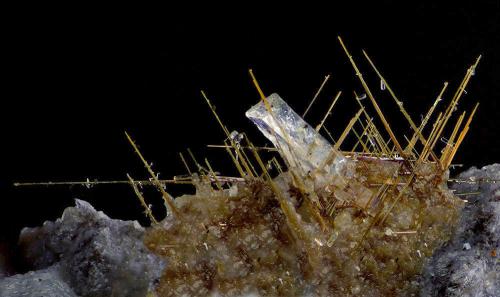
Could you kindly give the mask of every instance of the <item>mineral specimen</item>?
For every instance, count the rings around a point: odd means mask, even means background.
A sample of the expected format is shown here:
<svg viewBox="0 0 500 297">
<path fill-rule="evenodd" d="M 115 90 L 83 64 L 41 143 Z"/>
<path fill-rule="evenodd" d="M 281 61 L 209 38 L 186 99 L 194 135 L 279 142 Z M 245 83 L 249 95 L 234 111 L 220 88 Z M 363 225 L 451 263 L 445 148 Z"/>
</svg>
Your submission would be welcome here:
<svg viewBox="0 0 500 297">
<path fill-rule="evenodd" d="M 469 67 L 463 80 L 446 109 L 437 116 L 430 132 L 427 125 L 448 86 L 447 82 L 418 127 L 367 54 L 363 53 L 381 81 L 382 91 L 388 91 L 411 127 L 411 136 L 403 148 L 345 45 L 339 37 L 340 42 L 364 90 L 364 95 L 354 95 L 359 108 L 339 137 L 335 140 L 324 124 L 340 94 L 334 100 L 320 124 L 314 129 L 276 93 L 266 97 L 250 69 L 249 73 L 262 100 L 245 113 L 275 147 L 256 147 L 246 134 L 229 130 L 215 111 L 215 107 L 202 90 L 203 95 L 225 135 L 222 145 L 241 176 L 221 176 L 206 159 L 203 165 L 187 150 L 197 170 L 192 170 L 181 152 L 180 156 L 189 174 L 161 181 L 128 133 L 127 138 L 150 175 L 150 180 L 136 181 L 131 178 L 123 182 L 131 185 L 152 224 L 146 231 L 134 223 L 118 223 L 96 212 L 85 202 L 77 202 L 77 208 L 67 210 L 61 220 L 36 229 L 23 231 L 20 240 L 35 268 L 44 268 L 57 263 L 63 276 L 75 293 L 84 296 L 138 296 L 147 292 L 161 296 L 404 296 L 447 294 L 468 294 L 479 281 L 478 274 L 485 278 L 485 284 L 476 287 L 487 296 L 496 288 L 498 262 L 491 259 L 473 262 L 470 257 L 465 261 L 453 260 L 443 244 L 454 238 L 450 245 L 465 255 L 478 251 L 490 250 L 493 255 L 498 244 L 498 236 L 485 243 L 463 230 L 469 219 L 459 217 L 465 202 L 448 189 L 448 169 L 471 124 L 477 104 L 466 120 L 464 112 L 458 119 L 439 156 L 435 152 L 462 95 L 478 64 L 480 57 Z M 162 220 L 155 218 L 139 186 L 154 185 L 163 197 L 168 215 Z M 197 194 L 173 198 L 167 191 L 167 184 L 192 184 Z M 275 156 L 265 161 L 261 155 L 262 150 L 277 151 L 282 158 L 281 162 Z M 493 219 L 485 234 L 498 233 L 498 220 Z M 484 212 L 468 206 L 466 212 L 482 218 Z M 456 289 L 457 278 L 467 278 L 464 288 Z M 363 100 L 368 99 L 377 116 L 373 118 Z M 498 205 L 494 204 L 485 213 L 498 213 Z M 454 230 L 460 220 L 459 237 L 452 237 Z M 464 273 L 465 267 L 471 267 L 478 275 Z M 347 146 L 345 140 L 354 136 L 355 144 Z M 331 142 L 321 135 L 321 128 L 327 133 Z M 162 274 L 154 288 L 151 282 Z M 457 185 L 458 191 L 469 190 Z M 437 248 L 439 253 L 429 260 Z M 380 131 L 376 123 L 382 123 Z"/>
<path fill-rule="evenodd" d="M 330 175 L 341 175 L 346 184 L 330 184 L 314 190 L 319 198 L 318 206 L 305 202 L 310 198 L 294 182 L 293 172 L 283 172 L 270 183 L 258 178 L 248 178 L 231 186 L 238 189 L 230 195 L 230 190 L 218 190 L 211 188 L 212 179 L 197 179 L 197 189 L 209 189 L 174 199 L 182 220 L 169 215 L 163 222 L 148 230 L 145 240 L 147 247 L 170 262 L 158 286 L 159 296 L 204 296 L 215 293 L 225 296 L 256 294 L 260 296 L 335 296 L 357 295 L 364 296 L 416 295 L 419 289 L 417 279 L 426 258 L 450 236 L 463 203 L 450 192 L 435 163 L 420 163 L 413 169 L 419 174 L 410 186 L 400 182 L 411 178 L 401 173 L 402 161 L 366 157 L 346 161 L 350 171 L 332 171 Z M 296 139 L 288 153 L 297 163 L 304 162 L 313 173 L 322 162 L 307 162 L 307 147 L 315 141 L 302 140 L 293 124 L 288 123 L 291 135 L 283 135 L 280 146 L 285 146 L 292 139 Z M 253 108 L 247 113 L 272 141 L 277 128 L 264 123 L 262 105 Z M 274 108 L 281 108 L 287 112 L 283 119 L 293 117 L 292 123 L 300 123 L 301 119 L 287 107 L 277 95 L 272 95 L 269 101 Z M 317 153 L 317 159 L 328 154 L 331 147 L 327 141 L 318 137 L 323 148 L 323 154 Z M 273 183 L 291 208 L 284 211 Z M 363 198 L 364 190 L 372 194 Z M 386 185 L 386 189 L 380 190 L 380 185 Z M 319 209 L 320 220 L 315 213 Z"/>
</svg>

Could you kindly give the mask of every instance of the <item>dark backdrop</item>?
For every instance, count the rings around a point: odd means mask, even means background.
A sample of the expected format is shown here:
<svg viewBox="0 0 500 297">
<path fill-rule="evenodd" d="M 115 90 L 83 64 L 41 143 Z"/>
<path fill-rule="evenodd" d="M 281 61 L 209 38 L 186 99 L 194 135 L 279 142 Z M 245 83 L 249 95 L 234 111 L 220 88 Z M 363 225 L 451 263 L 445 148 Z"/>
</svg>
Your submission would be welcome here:
<svg viewBox="0 0 500 297">
<path fill-rule="evenodd" d="M 42 13 L 36 8 L 15 10 L 6 25 L 3 46 L 9 54 L 3 54 L 4 89 L 1 120 L 2 142 L 0 193 L 1 238 L 14 242 L 22 226 L 35 226 L 58 217 L 65 207 L 72 205 L 75 197 L 85 199 L 114 218 L 144 220 L 138 202 L 128 186 L 18 188 L 11 186 L 14 181 L 53 181 L 95 179 L 124 179 L 127 172 L 138 178 L 148 177 L 124 136 L 125 129 L 137 140 L 145 156 L 164 177 L 185 173 L 176 153 L 191 147 L 199 158 L 207 155 L 221 173 L 235 174 L 224 152 L 206 148 L 205 144 L 219 144 L 224 136 L 198 92 L 202 88 L 206 90 L 229 129 L 246 130 L 258 144 L 266 142 L 244 116 L 244 112 L 259 100 L 248 76 L 247 68 L 253 68 L 265 93 L 278 92 L 296 111 L 303 111 L 326 74 L 332 74 L 331 79 L 306 119 L 315 125 L 338 89 L 344 92 L 327 126 L 338 136 L 356 110 L 351 91 L 362 89 L 335 37 L 340 34 L 353 54 L 380 104 L 398 135 L 409 134 L 409 127 L 386 92 L 381 92 L 376 77 L 362 57 L 360 49 L 366 49 L 414 118 L 418 120 L 429 108 L 445 80 L 451 82 L 445 97 L 447 103 L 470 65 L 480 53 L 483 58 L 459 107 L 469 111 L 477 100 L 481 105 L 470 131 L 456 158 L 456 163 L 481 166 L 498 161 L 499 76 L 500 66 L 499 21 L 500 7 L 498 1 L 485 1 L 480 5 L 438 7 L 427 5 L 396 7 L 390 3 L 365 6 L 360 4 L 349 7 L 297 7 L 293 13 L 280 9 L 241 7 L 225 13 L 227 7 L 221 8 L 217 14 L 202 11 L 196 14 L 172 9 L 151 9 L 151 13 L 126 14 L 114 9 L 104 12 L 98 9 L 59 11 L 60 7 Z M 161 214 L 161 199 L 155 191 L 147 191 L 146 195 Z M 175 194 L 193 189 L 177 186 L 168 189 Z"/>
</svg>

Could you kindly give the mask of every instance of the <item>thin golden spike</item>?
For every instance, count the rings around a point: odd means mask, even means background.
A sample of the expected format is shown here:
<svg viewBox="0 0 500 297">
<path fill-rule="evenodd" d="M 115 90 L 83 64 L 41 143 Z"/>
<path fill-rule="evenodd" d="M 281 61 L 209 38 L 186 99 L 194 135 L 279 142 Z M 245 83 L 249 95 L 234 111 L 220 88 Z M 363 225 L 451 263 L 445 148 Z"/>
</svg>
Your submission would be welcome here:
<svg viewBox="0 0 500 297">
<path fill-rule="evenodd" d="M 385 155 L 389 155 L 390 151 L 387 145 L 380 134 L 376 127 L 370 118 L 367 118 L 366 120 L 365 118 L 367 130 L 367 135 L 369 135 L 371 140 L 374 142 L 372 144 L 375 148 L 374 144 L 378 144 L 377 145 L 379 149 L 380 156 Z"/>
<path fill-rule="evenodd" d="M 425 157 L 430 146 L 435 136 L 440 123 L 442 119 L 443 114 L 444 113 L 440 112 L 434 124 L 430 134 L 428 138 L 428 141 L 422 150 L 421 154 L 420 152 L 420 157 L 418 161 L 416 162 L 420 162 L 427 161 L 423 158 Z"/>
<path fill-rule="evenodd" d="M 223 145 L 207 145 L 207 147 L 214 148 L 224 148 L 230 157 L 236 168 L 241 177 L 244 178 L 246 175 L 241 166 L 234 155 L 230 149 L 231 148 L 233 148 L 233 146 L 227 144 L 227 141 L 224 141 L 225 144 Z"/>
<path fill-rule="evenodd" d="M 422 121 L 418 129 L 418 130 L 422 134 L 427 123 L 431 117 L 438 103 L 442 100 L 442 96 L 444 93 L 448 85 L 448 82 L 444 82 L 444 84 L 434 103 L 431 107 Z M 408 145 L 405 149 L 405 151 L 414 149 L 415 144 L 417 140 L 417 133 L 414 133 Z M 424 146 L 426 145 L 425 143 Z"/>
<path fill-rule="evenodd" d="M 209 169 L 210 174 L 213 178 L 215 182 L 216 186 L 219 191 L 221 191 L 223 190 L 221 185 L 216 175 L 209 162 L 207 158 L 204 159 L 206 164 Z"/>
<path fill-rule="evenodd" d="M 396 153 L 396 149 L 394 145 L 393 145 L 391 149 L 390 150 L 389 156 L 394 157 L 394 158 L 397 157 Z"/>
<path fill-rule="evenodd" d="M 468 119 L 464 127 L 464 128 L 460 134 L 454 147 L 445 165 L 445 168 L 448 168 L 453 160 L 454 157 L 456 153 L 467 133 L 469 129 L 469 127 L 476 112 L 479 105 L 479 103 L 477 103 L 471 114 Z"/>
<path fill-rule="evenodd" d="M 359 136 L 359 135 L 353 127 L 353 132 L 357 138 L 358 139 L 354 146 L 352 148 L 350 152 L 351 155 L 355 153 L 357 148 L 360 144 L 361 140 Z M 361 153 L 367 153 L 363 147 L 362 145 L 362 149 Z M 346 154 L 347 150 L 342 153 Z"/>
<path fill-rule="evenodd" d="M 377 139 L 373 136 L 369 130 L 371 126 L 368 124 L 365 126 L 362 121 L 359 120 L 359 122 L 364 129 L 362 135 L 360 136 L 366 136 L 367 140 L 367 143 L 369 143 L 369 146 L 368 146 L 370 154 L 381 155 L 382 153 L 382 149 L 384 148 L 381 148 L 378 146 Z M 370 149 L 370 145 L 372 149 L 371 151 Z"/>
<path fill-rule="evenodd" d="M 299 163 L 296 162 L 295 152 L 292 148 L 288 135 L 283 128 L 276 119 L 273 111 L 267 99 L 259 85 L 254 74 L 252 69 L 249 69 L 249 73 L 252 79 L 254 85 L 257 90 L 266 109 L 271 116 L 271 117 L 276 123 L 282 134 L 286 144 L 289 150 L 293 157 L 291 161 L 293 161 L 293 164 L 287 164 L 288 167 L 292 175 L 298 176 L 295 171 L 295 169 L 299 169 L 303 171 L 303 168 L 299 167 Z M 274 130 L 271 130 L 273 137 L 277 139 Z M 282 150 L 279 146 L 278 150 Z M 285 159 L 284 160 L 285 162 L 289 162 Z M 279 144 L 277 142 L 277 147 Z"/>
<path fill-rule="evenodd" d="M 235 165 L 236 168 L 242 178 L 245 178 L 246 176 L 246 175 L 238 161 L 237 162 L 236 158 L 230 149 L 230 147 L 233 147 L 227 144 L 227 141 L 224 141 L 225 147 L 225 148 L 227 152 L 231 158 L 231 159 Z"/>
<path fill-rule="evenodd" d="M 429 140 L 430 144 L 430 145 L 427 146 L 427 150 L 424 155 L 424 158 L 422 159 L 426 160 L 428 155 L 428 152 L 433 150 L 437 142 L 440 138 L 445 126 L 447 121 L 448 121 L 450 113 L 447 117 L 445 113 L 440 122 L 438 124 L 438 128 L 435 129 L 435 132 L 431 143 Z M 451 103 L 450 106 L 452 105 Z"/>
<path fill-rule="evenodd" d="M 391 212 L 394 207 L 415 179 L 416 176 L 415 173 L 412 173 L 412 174 L 406 183 L 403 187 L 399 192 L 398 196 L 395 198 L 393 202 L 380 221 L 379 224 L 382 225 L 385 221 Z"/>
<path fill-rule="evenodd" d="M 373 200 L 383 196 L 390 186 L 390 178 L 389 178 L 385 180 L 378 189 L 376 193 L 375 191 L 373 194 L 367 202 L 364 207 L 365 210 L 369 210 L 371 207 L 372 202 Z"/>
<path fill-rule="evenodd" d="M 381 204 L 385 203 L 386 197 L 388 196 L 389 190 L 390 189 L 394 190 L 399 183 L 398 181 L 402 178 L 399 175 L 396 180 L 397 181 L 393 183 L 391 178 L 387 179 L 381 187 L 387 186 L 381 191 L 379 201 L 378 203 Z M 359 247 L 360 245 L 364 240 L 374 225 L 379 222 L 380 218 L 381 215 L 384 209 L 384 207 L 379 207 L 379 211 L 373 216 L 369 226 L 367 228 L 363 233 L 363 234 L 357 246 Z M 401 168 L 401 166 L 399 166 L 396 171 L 396 174 Z"/>
<path fill-rule="evenodd" d="M 196 166 L 199 172 L 203 174 L 206 170 L 199 164 L 194 155 L 190 149 L 191 148 L 187 148 L 188 153 L 190 156 L 192 160 Z"/>
<path fill-rule="evenodd" d="M 419 157 L 419 155 L 417 151 L 413 148 L 411 151 L 407 151 L 407 154 L 411 155 L 413 158 L 418 159 Z M 405 134 L 404 136 L 405 140 L 409 143 L 410 141 L 406 136 Z"/>
<path fill-rule="evenodd" d="M 410 158 L 414 158 L 415 154 L 414 151 L 407 151 L 405 148 L 405 152 L 410 160 Z M 403 134 L 403 137 L 408 144 L 410 141 L 406 135 L 407 134 Z"/>
<path fill-rule="evenodd" d="M 464 111 L 457 121 L 456 125 L 455 125 L 451 135 L 450 136 L 444 149 L 440 159 L 442 166 L 444 166 L 448 157 L 449 154 L 454 144 L 455 138 L 457 134 L 463 120 L 465 116 L 466 112 Z"/>
<path fill-rule="evenodd" d="M 335 144 L 335 141 L 330 131 L 324 126 L 320 127 L 327 133 L 328 137 L 332 143 L 333 144 Z"/>
<path fill-rule="evenodd" d="M 253 146 L 253 148 L 247 145 L 248 146 L 241 146 L 241 148 L 249 149 L 250 151 L 253 149 L 271 151 L 277 151 L 277 149 L 276 148 L 258 147 Z M 258 172 L 253 165 L 250 159 L 246 154 L 244 150 L 242 150 L 242 152 L 247 159 L 253 171 L 255 177 L 257 177 L 262 176 L 258 174 Z M 248 136 L 244 131 L 242 134 L 248 144 L 250 142 Z M 280 166 L 280 173 L 282 173 L 281 168 Z M 276 158 L 274 157 L 272 157 L 274 158 L 269 161 L 271 161 Z"/>
<path fill-rule="evenodd" d="M 418 162 L 426 161 L 425 156 L 427 156 L 427 151 L 430 149 L 431 143 L 436 135 L 437 130 L 443 118 L 443 114 L 444 113 L 440 112 L 433 126 L 427 142 L 422 150 L 421 154 L 420 152 L 420 157 L 418 160 Z"/>
<path fill-rule="evenodd" d="M 459 129 L 463 120 L 464 118 L 465 120 L 466 111 L 464 111 L 457 122 L 451 135 L 449 139 L 449 141 L 453 146 L 455 142 L 455 136 L 456 138 Z"/>
<path fill-rule="evenodd" d="M 305 116 L 308 112 L 311 107 L 316 100 L 322 90 L 330 77 L 330 74 L 326 75 L 320 87 L 315 94 L 313 98 L 305 111 L 302 116 L 302 118 L 305 118 Z"/>
<path fill-rule="evenodd" d="M 266 147 L 255 147 L 258 151 L 262 150 L 267 151 L 272 151 L 274 152 L 279 151 L 276 148 Z M 232 148 L 232 146 L 226 145 L 206 145 L 206 147 L 213 148 Z M 246 146 L 240 146 L 241 149 L 250 149 L 250 147 Z"/>
<path fill-rule="evenodd" d="M 131 182 L 128 180 L 89 180 L 84 181 L 68 181 L 54 182 L 50 181 L 46 182 L 16 182 L 12 184 L 15 186 L 54 186 L 79 185 L 83 186 L 90 187 L 98 185 L 113 185 L 128 184 Z M 158 179 L 161 185 L 172 184 L 193 184 L 192 178 L 184 176 L 174 176 L 174 179 Z M 154 181 L 151 179 L 146 180 L 133 180 L 136 184 L 144 186 L 156 186 Z M 240 178 L 234 177 L 219 177 L 219 179 L 223 178 L 224 180 L 231 181 L 243 181 L 245 180 Z"/>
<path fill-rule="evenodd" d="M 361 114 L 363 110 L 363 108 L 361 108 L 351 120 L 344 130 L 344 131 L 335 144 L 334 147 L 335 150 L 338 150 L 352 128 L 353 126 L 356 122 Z"/>
<path fill-rule="evenodd" d="M 223 124 L 220 118 L 216 112 L 215 107 L 210 101 L 203 90 L 200 91 L 202 96 L 206 101 L 214 116 L 228 138 L 230 137 L 230 134 L 226 127 Z"/>
<path fill-rule="evenodd" d="M 357 246 L 356 251 L 360 246 L 361 248 L 361 244 L 365 239 L 371 230 L 379 220 L 383 210 L 384 210 L 384 207 L 380 207 L 379 210 L 372 219 L 370 223 L 364 232 L 356 246 Z M 385 203 L 385 199 L 386 198 L 390 188 L 395 189 L 401 176 L 398 175 L 396 182 L 393 184 L 391 184 L 392 180 L 390 178 L 386 180 L 382 186 L 382 187 L 386 186 L 387 187 L 381 191 L 379 198 L 379 204 Z M 396 169 L 395 174 L 401 169 L 401 165 Z"/>
<path fill-rule="evenodd" d="M 266 178 L 267 183 L 268 183 L 275 195 L 286 218 L 292 232 L 298 240 L 302 240 L 306 239 L 307 241 L 306 234 L 299 222 L 298 216 L 288 203 L 276 184 L 275 184 L 262 160 L 259 155 L 256 149 L 252 149 L 255 158 Z M 251 148 L 254 145 L 247 139 L 248 144 Z"/>
<path fill-rule="evenodd" d="M 183 152 L 179 152 L 179 157 L 180 155 L 181 160 L 183 163 L 190 176 L 192 176 L 192 173 L 182 153 Z"/>
<path fill-rule="evenodd" d="M 430 150 L 432 151 L 436 143 L 443 131 L 445 127 L 459 100 L 464 92 L 467 85 L 470 79 L 475 72 L 475 68 L 476 68 L 481 58 L 481 54 L 476 60 L 475 64 L 469 67 L 463 80 L 460 86 L 457 90 L 453 98 L 444 115 L 443 120 L 440 126 L 432 144 L 431 143 Z"/>
<path fill-rule="evenodd" d="M 155 218 L 150 207 L 146 204 L 145 200 L 142 194 L 138 188 L 136 183 L 131 177 L 128 173 L 127 176 L 128 180 L 141 204 L 144 209 L 144 212 L 152 224 L 158 224 L 158 222 Z"/>
<path fill-rule="evenodd" d="M 371 101 L 385 128 L 392 140 L 397 150 L 401 157 L 405 157 L 403 150 L 396 138 L 389 124 L 377 103 L 375 99 L 358 68 L 355 63 L 352 57 L 348 51 L 339 35 L 338 39 L 341 45 L 349 59 L 355 71 L 357 76 Z M 406 167 L 411 170 L 411 164 L 405 162 Z"/>
<path fill-rule="evenodd" d="M 394 92 L 389 85 L 378 69 L 376 67 L 370 58 L 364 50 L 362 50 L 363 53 L 365 57 L 376 73 L 381 81 L 385 84 L 386 88 L 395 102 L 398 106 L 400 111 L 404 116 L 410 125 L 414 132 L 424 145 L 427 141 L 423 136 L 406 110 L 403 105 L 403 102 L 398 99 Z M 430 153 L 433 160 L 437 162 L 438 160 L 437 156 L 431 151 Z"/>
<path fill-rule="evenodd" d="M 448 113 L 452 113 L 456 105 L 457 105 L 461 95 L 463 94 L 468 83 L 471 77 L 475 74 L 475 70 L 480 61 L 483 55 L 479 55 L 474 64 L 469 67 L 463 80 L 456 92 L 452 100 L 453 104 L 449 105 L 446 112 L 445 111 L 445 116 L 448 116 Z"/>
<path fill-rule="evenodd" d="M 361 136 L 356 132 L 355 128 L 352 128 L 353 133 L 355 134 L 358 140 L 351 151 L 352 154 L 360 143 L 363 149 L 363 153 L 371 153 L 371 152 L 366 146 L 363 140 L 362 141 L 362 136 Z"/>
<path fill-rule="evenodd" d="M 241 156 L 240 150 L 239 149 L 233 141 L 229 132 L 220 119 L 215 110 L 215 107 L 210 101 L 203 90 L 201 90 L 202 97 L 205 99 L 215 117 L 222 128 L 227 137 L 230 141 L 230 143 L 233 147 L 238 158 L 235 158 L 236 161 L 241 160 L 241 162 L 246 171 L 246 173 L 253 177 L 253 174 L 244 156 Z"/>
<path fill-rule="evenodd" d="M 283 171 L 281 165 L 280 166 L 279 162 L 276 157 L 273 157 L 271 160 L 275 165 L 280 175 L 281 173 L 282 175 Z"/>
<path fill-rule="evenodd" d="M 252 81 L 258 92 L 262 100 L 264 100 L 266 97 L 263 92 L 258 83 L 256 79 L 252 69 L 249 69 L 249 73 L 252 79 Z"/>
<path fill-rule="evenodd" d="M 167 193 L 158 179 L 158 178 L 139 150 L 137 146 L 128 133 L 125 130 L 125 134 L 128 140 L 132 146 L 134 150 L 141 160 L 154 181 L 156 186 L 159 190 L 161 193 L 165 203 L 168 205 L 169 209 L 176 217 L 177 218 L 181 219 L 181 216 L 176 206 L 175 205 L 173 197 L 169 194 Z"/>
<path fill-rule="evenodd" d="M 70 186 L 79 185 L 83 186 L 90 187 L 97 185 L 111 185 L 128 184 L 131 182 L 127 180 L 119 180 L 97 181 L 93 180 L 93 181 L 88 180 L 86 181 L 75 181 L 53 182 L 50 181 L 46 182 L 16 182 L 12 184 L 17 187 L 20 186 L 65 186 L 69 185 Z M 171 179 L 165 180 L 167 179 L 162 179 L 158 181 L 163 185 L 166 184 L 192 184 L 192 181 Z M 147 180 L 136 180 L 135 183 L 149 186 L 153 185 L 154 187 L 154 182 Z"/>
<path fill-rule="evenodd" d="M 330 115 L 333 108 L 340 96 L 342 92 L 343 91 L 339 91 L 334 99 L 327 112 L 320 123 L 316 127 L 316 131 L 319 132 L 319 131 L 324 124 L 324 123 L 328 117 Z"/>
<path fill-rule="evenodd" d="M 408 114 L 403 106 L 403 102 L 399 100 L 385 79 L 377 68 L 374 64 L 371 59 L 368 55 L 365 50 L 362 50 L 362 52 L 377 75 L 391 95 L 395 102 L 399 107 L 400 110 L 403 114 L 414 130 L 415 132 L 418 130 L 415 125 L 409 114 Z"/>
<path fill-rule="evenodd" d="M 362 140 L 363 136 L 366 136 L 367 140 L 365 143 L 367 150 L 367 152 L 371 154 L 378 153 L 379 151 L 378 149 L 372 141 L 371 136 L 368 135 L 368 125 L 365 126 L 361 120 L 361 119 L 358 118 L 358 122 L 363 130 L 360 136 L 360 140 Z M 369 148 L 373 148 L 373 151 Z"/>
<path fill-rule="evenodd" d="M 373 126 L 374 132 L 375 132 L 374 135 L 376 141 L 380 148 L 381 153 L 386 153 L 385 142 L 380 142 L 380 138 L 382 138 L 379 131 L 373 123 L 371 119 L 371 118 L 361 102 L 356 92 L 355 91 L 353 92 L 356 100 L 361 108 L 363 108 L 364 112 L 363 112 L 367 120 L 368 124 L 368 126 Z"/>
<path fill-rule="evenodd" d="M 435 130 L 435 132 L 433 136 L 432 141 L 430 140 L 427 142 L 429 143 L 428 147 L 428 151 L 429 151 L 433 150 L 437 142 L 440 138 L 446 124 L 451 115 L 453 109 L 449 109 L 450 107 L 454 105 L 454 100 L 451 101 L 449 105 L 442 118 Z M 423 156 L 427 156 L 427 153 Z M 450 112 L 447 111 L 451 110 L 450 111 Z"/>
<path fill-rule="evenodd" d="M 245 169 L 246 174 L 250 176 L 251 177 L 255 177 L 250 166 L 247 161 L 243 152 L 243 151 L 236 147 L 235 150 L 235 151 L 237 155 L 238 156 L 237 161 L 240 159 L 242 164 Z M 233 143 L 233 141 L 230 142 Z"/>
<path fill-rule="evenodd" d="M 249 146 L 242 146 L 241 142 L 238 146 L 243 156 L 246 160 L 247 163 L 250 167 L 252 171 L 252 175 L 253 177 L 257 177 L 259 176 L 257 171 L 253 165 L 252 161 L 251 160 L 248 156 L 245 151 L 245 149 L 250 149 Z M 246 133 L 244 132 L 242 132 L 243 138 L 247 138 L 248 137 Z M 270 149 L 261 147 L 260 149 L 263 150 L 271 151 Z M 276 149 L 273 150 L 276 151 Z"/>
<path fill-rule="evenodd" d="M 251 175 L 252 177 L 256 177 L 258 176 L 257 172 L 250 159 L 247 155 L 244 149 L 240 149 L 240 151 L 243 157 L 251 170 Z"/>
<path fill-rule="evenodd" d="M 371 118 L 367 119 L 367 124 L 369 128 L 369 132 L 373 137 L 378 144 L 381 149 L 381 154 L 384 154 L 388 156 L 391 155 L 393 150 L 389 149 L 389 148 L 388 144 L 391 139 L 389 138 L 386 143 L 386 141 L 385 141 L 373 122 L 374 121 Z"/>
</svg>

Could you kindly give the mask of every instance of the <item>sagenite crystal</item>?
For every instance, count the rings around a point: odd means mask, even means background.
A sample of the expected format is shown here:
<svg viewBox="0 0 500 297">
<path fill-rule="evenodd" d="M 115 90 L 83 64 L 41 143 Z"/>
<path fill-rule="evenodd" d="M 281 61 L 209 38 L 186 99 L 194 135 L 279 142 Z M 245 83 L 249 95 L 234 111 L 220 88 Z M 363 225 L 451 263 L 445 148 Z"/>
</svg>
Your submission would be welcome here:
<svg viewBox="0 0 500 297">
<path fill-rule="evenodd" d="M 262 102 L 250 109 L 247 115 L 276 146 L 290 169 L 271 179 L 247 177 L 222 190 L 215 188 L 209 176 L 195 180 L 196 194 L 177 197 L 174 202 L 181 216 L 170 216 L 147 231 L 144 244 L 154 253 L 166 259 L 168 265 L 157 288 L 158 296 L 207 296 L 211 294 L 226 296 L 388 296 L 400 295 L 409 296 L 418 294 L 418 277 L 427 258 L 450 237 L 456 224 L 463 201 L 453 195 L 446 185 L 447 175 L 436 163 L 415 163 L 410 174 L 402 158 L 381 158 L 361 154 L 344 156 L 298 116 L 276 93 L 267 98 L 270 105 L 267 109 Z"/>
<path fill-rule="evenodd" d="M 230 195 L 228 191 L 199 192 L 195 195 L 186 195 L 176 199 L 176 203 L 183 216 L 183 221 L 170 217 L 147 231 L 144 243 L 150 250 L 166 259 L 168 264 L 157 289 L 158 296 L 208 296 L 215 292 L 223 296 L 244 296 L 250 294 L 261 296 L 373 296 L 416 295 L 418 288 L 417 278 L 425 261 L 435 249 L 448 239 L 459 216 L 459 211 L 463 203 L 441 184 L 432 191 L 422 193 L 418 190 L 410 190 L 397 204 L 384 225 L 371 226 L 370 231 L 363 237 L 371 221 L 369 216 L 354 208 L 337 209 L 324 231 L 300 204 L 301 199 L 289 184 L 289 179 L 284 176 L 277 179 L 300 218 L 300 222 L 311 241 L 306 243 L 294 238 L 272 190 L 263 182 L 255 179 L 238 185 L 237 195 Z"/>
</svg>

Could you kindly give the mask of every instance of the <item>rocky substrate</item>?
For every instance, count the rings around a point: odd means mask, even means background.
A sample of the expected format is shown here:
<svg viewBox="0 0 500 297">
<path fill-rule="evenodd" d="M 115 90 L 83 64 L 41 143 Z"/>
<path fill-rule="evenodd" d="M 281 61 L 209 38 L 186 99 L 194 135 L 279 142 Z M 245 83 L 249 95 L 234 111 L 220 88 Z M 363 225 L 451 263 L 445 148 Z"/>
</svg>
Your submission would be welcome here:
<svg viewBox="0 0 500 297">
<path fill-rule="evenodd" d="M 468 201 L 464 209 L 458 226 L 453 238 L 441 248 L 436 251 L 425 268 L 422 277 L 422 283 L 421 296 L 464 296 L 487 297 L 500 296 L 500 257 L 499 253 L 500 239 L 500 182 L 492 182 L 500 179 L 500 164 L 494 164 L 478 169 L 473 167 L 459 175 L 457 179 L 465 179 L 469 181 L 455 184 L 452 188 L 457 193 L 472 193 L 461 197 Z"/>
<path fill-rule="evenodd" d="M 124 221 L 111 219 L 103 213 L 95 210 L 89 203 L 76 199 L 76 206 L 67 208 L 61 218 L 53 222 L 45 222 L 42 227 L 32 228 L 26 228 L 21 231 L 19 243 L 27 263 L 36 271 L 0 279 L 0 297 L 38 296 L 51 297 L 67 296 L 96 297 L 113 296 L 144 297 L 152 288 L 155 282 L 160 276 L 165 266 L 162 260 L 148 251 L 143 244 L 144 229 L 135 221 Z"/>
<path fill-rule="evenodd" d="M 42 227 L 22 229 L 19 244 L 26 261 L 34 271 L 23 274 L 0 278 L 0 297 L 34 296 L 69 297 L 138 296 L 205 295 L 217 292 L 229 296 L 249 294 L 266 295 L 295 295 L 325 292 L 341 295 L 382 296 L 388 292 L 382 288 L 405 280 L 407 290 L 393 290 L 391 296 L 414 294 L 425 296 L 497 296 L 500 291 L 499 237 L 500 231 L 500 184 L 486 181 L 500 178 L 500 163 L 480 168 L 471 168 L 457 177 L 471 182 L 453 184 L 456 193 L 472 193 L 461 198 L 467 201 L 450 240 L 433 242 L 438 248 L 432 255 L 431 241 L 439 237 L 442 218 L 437 212 L 439 204 L 425 206 L 426 219 L 419 221 L 428 233 L 397 235 L 396 230 L 411 230 L 412 225 L 401 226 L 405 208 L 396 208 L 391 224 L 400 228 L 375 228 L 358 249 L 355 225 L 365 226 L 363 216 L 351 211 L 339 213 L 334 221 L 332 232 L 323 233 L 302 213 L 303 224 L 313 241 L 313 246 L 301 246 L 284 222 L 284 218 L 269 189 L 256 186 L 218 197 L 181 197 L 176 202 L 185 216 L 182 222 L 169 218 L 153 228 L 145 229 L 136 222 L 111 219 L 84 201 L 76 200 L 76 206 L 67 208 L 60 219 L 53 222 L 45 222 Z"/>
</svg>

